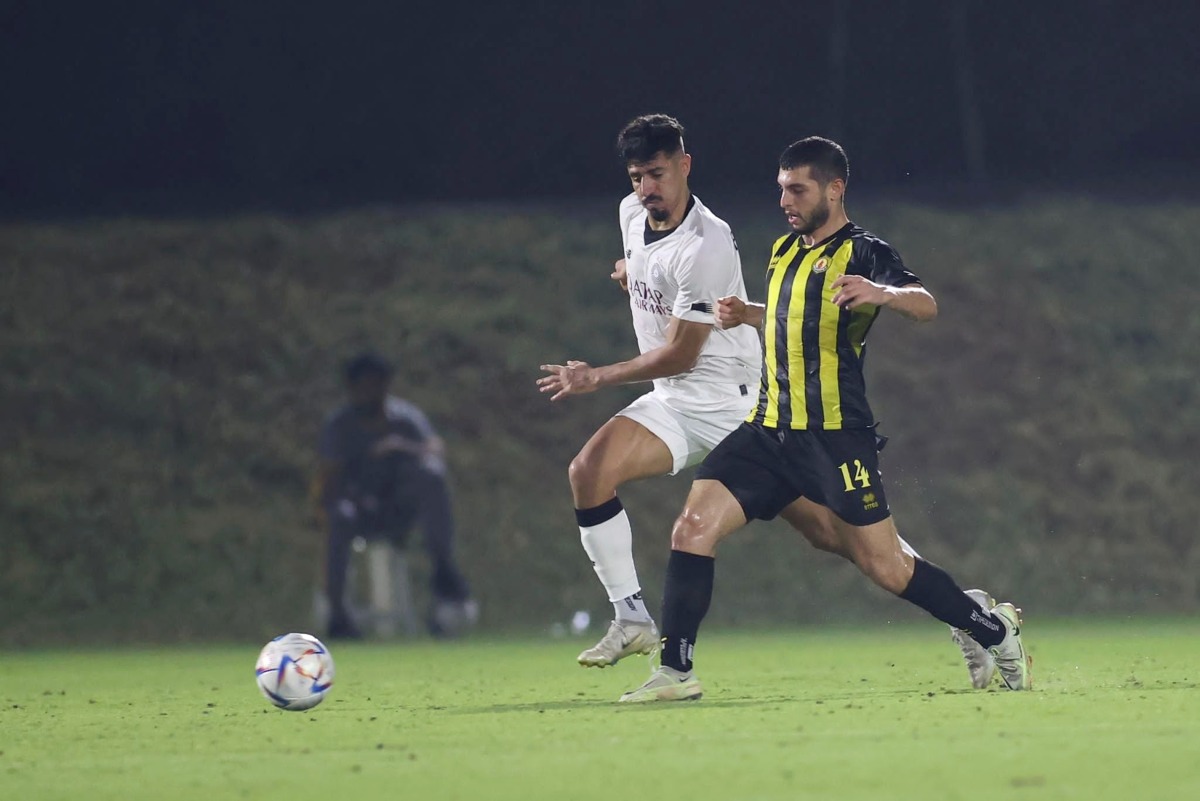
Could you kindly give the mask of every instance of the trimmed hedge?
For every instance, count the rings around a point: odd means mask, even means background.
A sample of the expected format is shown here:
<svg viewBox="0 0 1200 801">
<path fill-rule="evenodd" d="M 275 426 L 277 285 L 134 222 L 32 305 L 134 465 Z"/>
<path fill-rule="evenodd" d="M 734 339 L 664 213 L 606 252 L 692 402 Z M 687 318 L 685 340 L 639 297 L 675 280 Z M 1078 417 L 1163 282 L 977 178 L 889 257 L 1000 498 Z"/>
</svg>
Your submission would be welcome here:
<svg viewBox="0 0 1200 801">
<path fill-rule="evenodd" d="M 590 216 L 483 208 L 468 211 L 378 210 L 309 219 L 264 216 L 188 222 L 123 220 L 4 227 L 0 234 L 0 639 L 8 644 L 249 637 L 309 626 L 323 543 L 305 504 L 316 432 L 325 411 L 341 399 L 337 369 L 344 356 L 368 343 L 395 357 L 398 391 L 427 409 L 449 442 L 464 563 L 483 605 L 485 627 L 544 627 L 583 607 L 603 617 L 607 605 L 578 543 L 565 469 L 593 429 L 642 389 L 623 387 L 552 405 L 534 389 L 539 363 L 578 358 L 600 363 L 632 355 L 636 347 L 623 297 L 607 277 L 619 249 L 613 208 Z M 1190 526 L 1200 513 L 1191 466 L 1200 436 L 1196 373 L 1200 336 L 1191 260 L 1200 249 L 1200 207 L 1118 207 L 1062 198 L 970 212 L 863 203 L 858 220 L 893 243 L 940 300 L 941 316 L 928 327 L 882 316 L 869 341 L 868 377 L 874 407 L 891 439 L 883 464 L 900 530 L 917 548 L 961 579 L 1044 613 L 1196 611 L 1200 605 L 1200 548 Z M 726 624 L 916 617 L 831 556 L 811 550 L 781 524 L 757 523 L 723 547 L 713 622 Z M 688 487 L 683 478 L 651 480 L 621 492 L 635 525 L 638 556 L 649 599 L 657 606 L 670 524 Z M 761 296 L 761 271 L 778 222 L 769 206 L 729 216 L 739 234 L 750 293 Z"/>
</svg>

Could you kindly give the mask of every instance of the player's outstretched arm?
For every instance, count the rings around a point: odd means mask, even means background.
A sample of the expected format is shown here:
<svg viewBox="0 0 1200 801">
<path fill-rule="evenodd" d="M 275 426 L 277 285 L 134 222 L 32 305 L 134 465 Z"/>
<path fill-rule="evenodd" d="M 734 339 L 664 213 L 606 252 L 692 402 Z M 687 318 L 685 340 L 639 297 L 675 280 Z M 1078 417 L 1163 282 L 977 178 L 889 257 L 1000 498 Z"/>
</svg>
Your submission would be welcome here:
<svg viewBox="0 0 1200 801">
<path fill-rule="evenodd" d="M 543 364 L 539 368 L 549 374 L 537 380 L 540 393 L 553 393 L 551 400 L 556 401 L 562 398 L 594 391 L 602 386 L 634 383 L 679 375 L 694 367 L 712 329 L 712 324 L 683 320 L 673 317 L 668 328 L 666 344 L 627 361 L 603 366 L 593 367 L 582 361 L 569 361 L 564 365 Z"/>
<path fill-rule="evenodd" d="M 879 284 L 857 275 L 843 275 L 833 282 L 832 287 L 837 291 L 832 299 L 834 304 L 851 310 L 863 305 L 872 305 L 889 308 L 910 319 L 920 322 L 932 321 L 937 315 L 937 304 L 933 296 L 921 284 L 911 284 L 900 287 Z"/>
</svg>

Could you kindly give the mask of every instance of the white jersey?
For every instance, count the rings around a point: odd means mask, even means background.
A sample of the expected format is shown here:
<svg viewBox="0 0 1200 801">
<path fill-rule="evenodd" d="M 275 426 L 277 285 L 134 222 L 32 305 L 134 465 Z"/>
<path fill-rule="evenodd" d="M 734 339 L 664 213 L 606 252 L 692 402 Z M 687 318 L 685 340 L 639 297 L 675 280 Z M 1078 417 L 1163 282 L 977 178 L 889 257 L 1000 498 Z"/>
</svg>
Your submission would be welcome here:
<svg viewBox="0 0 1200 801">
<path fill-rule="evenodd" d="M 718 298 L 732 296 L 747 299 L 740 258 L 730 227 L 696 198 L 678 227 L 664 236 L 647 228 L 647 213 L 634 193 L 622 200 L 619 212 L 633 322 L 641 353 L 667 345 L 667 331 L 672 317 L 715 325 L 694 367 L 682 375 L 654 381 L 656 389 L 680 388 L 688 384 L 710 384 L 747 385 L 752 392 L 757 385 L 762 352 L 757 331 L 747 324 L 728 330 L 717 329 L 713 315 Z"/>
</svg>

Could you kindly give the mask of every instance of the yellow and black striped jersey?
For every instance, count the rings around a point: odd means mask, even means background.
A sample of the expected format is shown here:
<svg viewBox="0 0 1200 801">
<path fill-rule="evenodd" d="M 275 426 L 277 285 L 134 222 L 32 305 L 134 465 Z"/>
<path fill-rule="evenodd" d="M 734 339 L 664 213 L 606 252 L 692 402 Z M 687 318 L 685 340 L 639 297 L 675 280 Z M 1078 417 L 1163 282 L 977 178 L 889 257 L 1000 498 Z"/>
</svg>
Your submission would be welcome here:
<svg viewBox="0 0 1200 801">
<path fill-rule="evenodd" d="M 898 253 L 884 241 L 850 222 L 826 239 L 807 247 L 799 234 L 789 234 L 776 241 L 767 270 L 767 295 L 763 330 L 764 352 L 758 404 L 746 420 L 771 428 L 836 430 L 873 427 L 876 423 L 867 401 L 862 369 L 866 334 L 880 311 L 879 307 L 865 305 L 849 311 L 832 304 L 834 280 L 845 274 L 858 275 L 880 284 L 899 286 L 921 283 L 918 277 L 906 269 Z"/>
</svg>

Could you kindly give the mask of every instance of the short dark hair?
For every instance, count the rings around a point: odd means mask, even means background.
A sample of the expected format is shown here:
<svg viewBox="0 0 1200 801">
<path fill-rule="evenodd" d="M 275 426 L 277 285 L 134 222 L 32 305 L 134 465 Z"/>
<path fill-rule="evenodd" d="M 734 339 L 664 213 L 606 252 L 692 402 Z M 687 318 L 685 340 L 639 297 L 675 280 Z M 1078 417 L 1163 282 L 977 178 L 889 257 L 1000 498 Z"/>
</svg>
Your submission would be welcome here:
<svg viewBox="0 0 1200 801">
<path fill-rule="evenodd" d="M 663 114 L 650 114 L 637 117 L 630 121 L 620 132 L 617 139 L 617 151 L 624 164 L 649 162 L 660 152 L 670 156 L 683 151 L 684 145 L 683 141 L 684 129 L 680 122 L 673 117 Z"/>
<path fill-rule="evenodd" d="M 361 379 L 371 376 L 375 376 L 386 380 L 391 377 L 392 371 L 391 365 L 377 351 L 369 350 L 360 353 L 347 361 L 344 366 L 344 377 L 347 384 L 352 385 L 357 384 Z"/>
<path fill-rule="evenodd" d="M 820 136 L 810 136 L 790 144 L 781 155 L 779 164 L 782 170 L 791 170 L 803 166 L 809 166 L 812 178 L 821 184 L 825 185 L 839 178 L 848 183 L 849 171 L 848 159 L 844 150 L 838 143 Z"/>
</svg>

